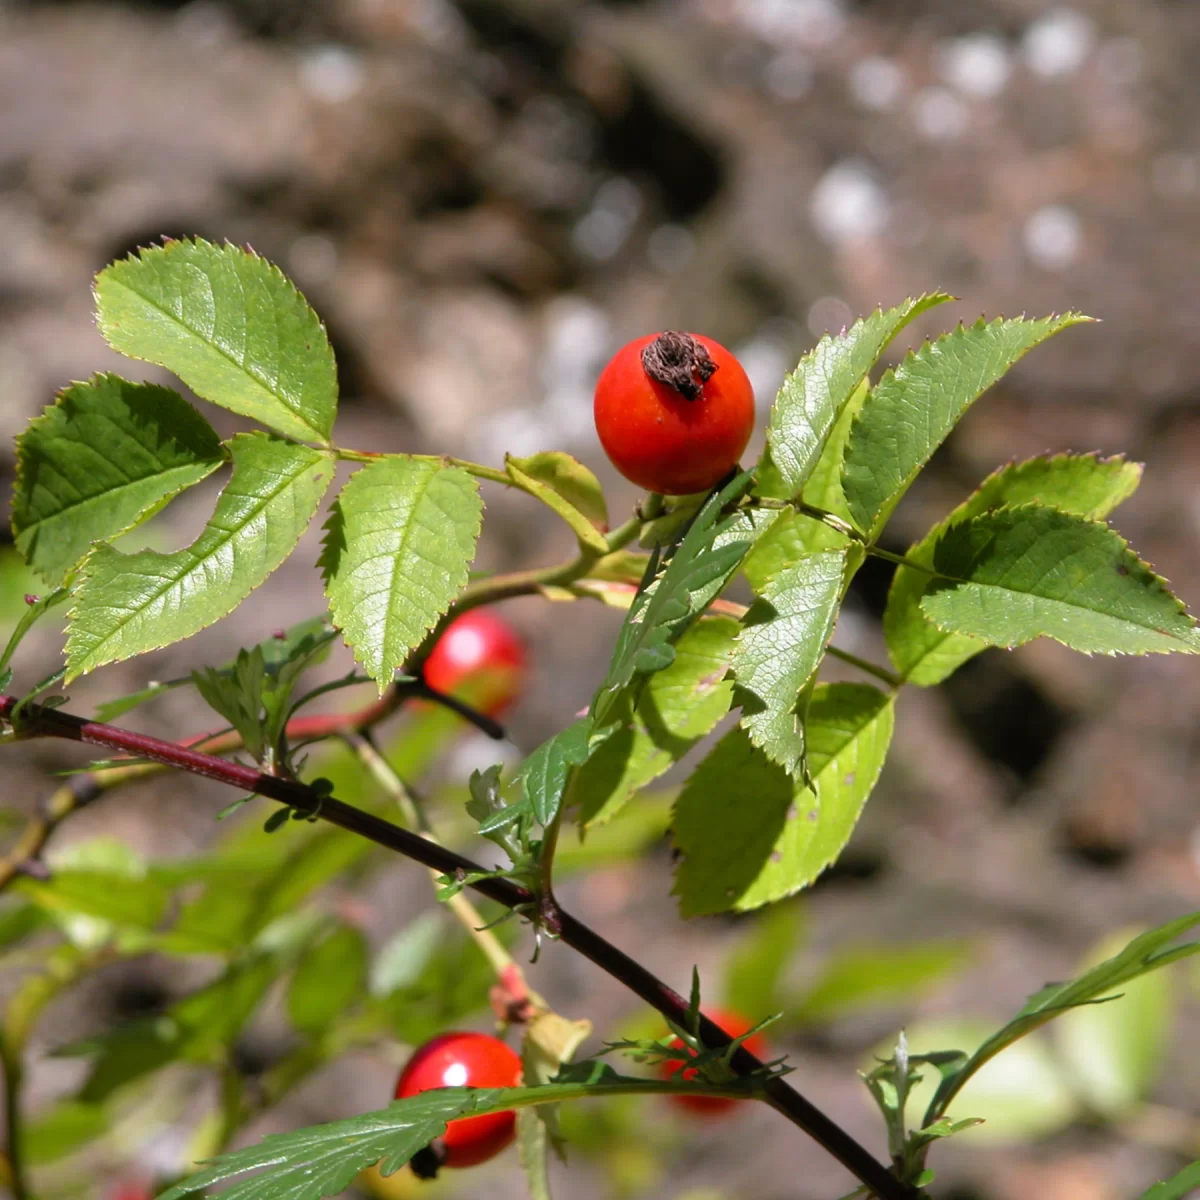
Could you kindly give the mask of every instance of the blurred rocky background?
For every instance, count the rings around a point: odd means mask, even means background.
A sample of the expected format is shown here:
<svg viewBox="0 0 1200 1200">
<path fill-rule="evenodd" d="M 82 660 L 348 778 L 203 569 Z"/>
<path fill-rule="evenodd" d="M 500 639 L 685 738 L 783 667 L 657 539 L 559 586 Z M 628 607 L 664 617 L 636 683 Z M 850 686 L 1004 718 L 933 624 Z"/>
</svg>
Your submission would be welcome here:
<svg viewBox="0 0 1200 1200">
<path fill-rule="evenodd" d="M 549 447 L 571 450 L 603 476 L 618 520 L 635 497 L 604 463 L 590 424 L 590 385 L 607 356 L 629 336 L 664 326 L 704 330 L 742 355 L 765 412 L 784 373 L 819 335 L 876 306 L 939 287 L 961 296 L 957 317 L 1080 309 L 1102 320 L 1041 348 L 970 414 L 900 509 L 885 544 L 900 551 L 1002 461 L 1051 450 L 1126 452 L 1148 464 L 1144 484 L 1114 522 L 1194 607 L 1200 607 L 1200 82 L 1200 4 L 1168 0 L 698 0 L 198 0 L 137 4 L 0 2 L 0 483 L 12 478 L 12 438 L 64 383 L 100 369 L 131 369 L 103 346 L 91 322 L 90 277 L 107 262 L 163 235 L 195 234 L 252 245 L 291 274 L 327 321 L 340 363 L 344 445 L 453 453 L 488 462 Z M 971 965 L 915 1005 L 822 1028 L 789 1044 L 805 1091 L 881 1151 L 883 1135 L 852 1070 L 898 1024 L 947 1013 L 1001 1020 L 1046 979 L 1064 976 L 1103 931 L 1200 907 L 1200 828 L 1195 801 L 1200 674 L 1188 660 L 1084 660 L 1046 642 L 1010 655 L 989 651 L 939 690 L 904 695 L 891 765 L 845 858 L 802 903 L 812 954 L 849 939 L 889 945 L 931 935 L 969 938 Z M 1078 1120 L 1049 1139 L 978 1149 L 965 1140 L 938 1158 L 945 1197 L 1123 1200 L 1200 1147 L 1197 1012 L 1185 1008 L 1150 1116 L 1102 1131 Z M 631 1195 L 831 1199 L 849 1188 L 837 1167 L 765 1112 L 702 1136 L 705 1154 Z M 713 970 L 743 930 L 739 922 L 679 923 L 670 908 L 666 853 L 577 887 L 574 899 L 603 929 L 681 987 L 694 960 Z M 607 650 L 612 614 L 522 601 L 509 607 L 534 648 L 535 682 L 513 719 L 513 740 L 527 749 L 587 699 Z M 73 706 L 226 654 L 322 604 L 303 551 L 233 618 L 185 645 L 81 683 Z M 210 790 L 158 787 L 87 815 L 158 853 L 183 853 L 211 830 Z M 520 499 L 490 493 L 484 565 L 549 563 L 570 549 L 564 531 Z M 565 1010 L 627 1016 L 625 999 L 555 950 L 541 984 Z M 889 574 L 863 570 L 836 637 L 859 654 L 883 657 L 878 625 Z M 349 1083 L 313 1093 L 279 1124 L 382 1104 Z M 13 806 L 32 804 L 62 753 L 41 745 L 8 778 Z M 204 716 L 182 699 L 140 719 L 155 731 L 204 728 Z M 584 1157 L 563 1194 L 597 1197 L 614 1185 Z M 204 521 L 203 504 L 171 510 L 159 536 L 178 541 Z M 520 1182 L 495 1172 L 486 1194 L 515 1195 Z M 424 894 L 402 873 L 383 894 Z M 0 596 L 0 619 L 9 620 L 20 597 Z M 935 310 L 920 333 L 955 318 Z"/>
</svg>

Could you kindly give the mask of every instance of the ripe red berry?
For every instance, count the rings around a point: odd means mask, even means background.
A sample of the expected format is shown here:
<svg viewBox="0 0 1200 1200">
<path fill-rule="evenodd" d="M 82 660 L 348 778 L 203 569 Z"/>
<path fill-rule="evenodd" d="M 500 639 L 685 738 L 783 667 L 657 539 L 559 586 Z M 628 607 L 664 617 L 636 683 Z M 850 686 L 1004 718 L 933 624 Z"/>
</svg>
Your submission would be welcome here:
<svg viewBox="0 0 1200 1200">
<path fill-rule="evenodd" d="M 430 1089 L 446 1087 L 506 1087 L 519 1085 L 522 1070 L 520 1057 L 496 1037 L 476 1032 L 448 1032 L 432 1039 L 416 1050 L 399 1077 L 395 1092 L 396 1099 L 407 1098 Z M 510 1144 L 515 1134 L 516 1113 L 510 1110 L 450 1121 L 444 1136 L 414 1158 L 412 1164 L 414 1172 L 426 1178 L 432 1177 L 441 1166 L 456 1168 L 472 1166 L 489 1160 Z"/>
<path fill-rule="evenodd" d="M 519 695 L 526 671 L 526 653 L 522 643 L 510 625 L 500 617 L 483 608 L 470 610 L 449 624 L 424 663 L 423 678 L 428 685 L 438 691 L 455 695 L 489 716 L 495 716 L 511 704 Z"/>
<path fill-rule="evenodd" d="M 653 492 L 677 496 L 704 491 L 714 486 L 737 465 L 753 431 L 755 412 L 752 385 L 738 360 L 725 347 L 702 335 L 669 331 L 636 339 L 620 349 L 601 373 L 595 390 L 594 417 L 599 440 L 613 465 L 625 478 Z"/>
<path fill-rule="evenodd" d="M 672 1095 L 668 1099 L 674 1104 L 691 1112 L 707 1116 L 722 1114 L 734 1107 L 739 1101 L 723 1097 Z M 738 1012 L 726 1009 L 716 1008 L 705 1014 L 733 1038 L 746 1033 L 754 1024 Z M 765 1037 L 756 1033 L 741 1044 L 756 1057 L 763 1058 L 767 1049 Z M 685 1061 L 681 1058 L 663 1061 L 660 1068 L 664 1078 L 672 1078 Z M 680 1075 L 684 1081 L 696 1078 L 697 1072 L 694 1068 L 685 1068 Z M 683 1042 L 678 1037 L 671 1042 L 671 1048 L 683 1048 Z"/>
</svg>

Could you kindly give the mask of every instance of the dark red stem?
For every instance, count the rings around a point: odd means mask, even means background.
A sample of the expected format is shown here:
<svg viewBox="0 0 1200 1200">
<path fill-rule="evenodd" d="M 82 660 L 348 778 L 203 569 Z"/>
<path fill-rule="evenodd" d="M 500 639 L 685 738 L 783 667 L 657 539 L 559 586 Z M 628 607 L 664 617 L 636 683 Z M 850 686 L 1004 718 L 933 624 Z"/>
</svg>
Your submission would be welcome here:
<svg viewBox="0 0 1200 1200">
<path fill-rule="evenodd" d="M 19 718 L 21 735 L 47 736 L 102 746 L 210 778 L 240 790 L 257 794 L 312 814 L 447 875 L 485 871 L 479 864 L 401 827 L 330 797 L 322 797 L 304 785 L 162 740 L 82 718 L 57 709 L 26 704 Z M 816 1140 L 882 1200 L 915 1200 L 917 1193 L 897 1179 L 857 1141 L 779 1077 L 764 1085 L 769 1104 Z M 686 1022 L 687 1002 L 653 974 L 568 913 L 556 911 L 558 938 L 615 978 L 677 1025 Z M 505 878 L 484 878 L 472 884 L 474 890 L 512 910 L 534 903 L 534 894 Z M 703 1042 L 712 1049 L 727 1046 L 731 1039 L 717 1025 L 702 1016 L 699 1033 Z M 760 1060 L 741 1047 L 732 1058 L 732 1066 L 743 1074 L 763 1068 Z M 17 697 L 0 695 L 0 721 L 9 719 L 19 702 Z"/>
</svg>

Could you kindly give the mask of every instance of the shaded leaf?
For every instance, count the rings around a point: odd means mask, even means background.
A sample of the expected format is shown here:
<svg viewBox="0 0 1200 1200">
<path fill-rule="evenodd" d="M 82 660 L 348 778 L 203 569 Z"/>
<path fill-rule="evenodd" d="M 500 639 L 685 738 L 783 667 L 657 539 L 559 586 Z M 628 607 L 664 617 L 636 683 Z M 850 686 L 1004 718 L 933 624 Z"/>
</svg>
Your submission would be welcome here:
<svg viewBox="0 0 1200 1200">
<path fill-rule="evenodd" d="M 616 730 L 613 726 L 597 731 L 591 717 L 583 717 L 543 743 L 527 759 L 518 772 L 526 798 L 537 821 L 548 826 L 557 816 L 572 767 L 580 766 L 587 761 L 594 746 L 599 745 Z"/>
<path fill-rule="evenodd" d="M 1194 942 L 1171 946 L 1173 941 L 1200 924 L 1200 913 L 1192 913 L 1137 936 L 1117 954 L 1094 967 L 1072 981 L 1048 985 L 1030 997 L 1016 1017 L 984 1041 L 961 1068 L 943 1080 L 926 1114 L 926 1124 L 943 1115 L 947 1106 L 970 1077 L 985 1063 L 1028 1033 L 1071 1009 L 1113 996 L 1127 983 L 1157 969 L 1196 954 L 1200 949 L 1200 943 Z"/>
<path fill-rule="evenodd" d="M 521 488 L 537 498 L 565 521 L 576 534 L 582 546 L 600 555 L 606 555 L 608 548 L 604 533 L 608 524 L 607 510 L 602 489 L 594 474 L 575 458 L 563 452 L 543 452 L 526 458 L 506 457 L 506 469 L 509 475 Z"/>
<path fill-rule="evenodd" d="M 782 568 L 764 588 L 760 599 L 748 612 L 730 664 L 742 696 L 742 723 L 753 743 L 791 774 L 802 773 L 805 756 L 805 731 L 798 708 L 805 686 L 821 661 L 836 618 L 846 560 L 845 550 L 835 550 L 810 555 L 791 566 Z"/>
<path fill-rule="evenodd" d="M 261 434 L 236 435 L 232 442 L 233 472 L 204 531 L 189 548 L 166 555 L 147 550 L 127 556 L 102 543 L 93 549 L 80 569 L 80 585 L 75 594 L 67 641 L 67 683 L 105 663 L 117 661 L 187 638 L 230 612 L 286 559 L 307 527 L 333 475 L 333 456 Z"/>
<path fill-rule="evenodd" d="M 295 1030 L 317 1037 L 345 1011 L 350 1009 L 365 994 L 367 983 L 368 954 L 365 940 L 359 931 L 349 926 L 340 926 L 325 937 L 309 946 L 300 956 L 287 992 L 287 1010 L 289 1019 Z"/>
<path fill-rule="evenodd" d="M 481 526 L 482 506 L 475 480 L 460 468 L 443 466 L 438 460 L 397 457 L 382 460 L 356 472 L 342 489 L 327 520 L 321 563 L 334 622 L 341 629 L 357 660 L 384 691 L 396 671 L 442 615 L 465 584 Z"/>
<path fill-rule="evenodd" d="M 1158 1074 L 1168 1048 L 1175 1009 L 1173 982 L 1167 973 L 1157 972 L 1124 983 L 1121 996 L 1111 1002 L 1077 1009 L 1059 1018 L 1054 1030 L 1059 1053 L 1087 1109 L 1111 1119 L 1130 1113 L 1145 1097 Z M 1132 935 L 1130 930 L 1119 930 L 1105 937 L 1087 956 L 1081 970 L 1097 964 L 1120 950 Z"/>
<path fill-rule="evenodd" d="M 1200 651 L 1200 636 L 1182 604 L 1116 532 L 1105 525 L 1037 504 L 993 511 L 955 525 L 939 540 L 933 556 L 937 573 L 921 603 L 922 611 L 943 630 L 975 637 L 988 644 L 1011 647 L 1045 635 L 1083 653 L 1134 654 Z"/>
<path fill-rule="evenodd" d="M 1157 1183 L 1143 1193 L 1139 1200 L 1186 1200 L 1194 1195 L 1196 1190 L 1200 1188 L 1200 1162 L 1194 1162 L 1169 1180 Z"/>
<path fill-rule="evenodd" d="M 721 519 L 722 508 L 742 495 L 752 479 L 744 472 L 707 500 L 663 571 L 635 600 L 619 633 L 608 672 L 590 708 L 598 725 L 608 723 L 621 690 L 629 685 L 636 674 L 649 674 L 668 666 L 674 657 L 673 644 L 725 586 L 753 543 L 754 515 L 738 513 Z"/>
<path fill-rule="evenodd" d="M 937 541 L 954 525 L 999 507 L 1035 502 L 1093 520 L 1102 519 L 1133 493 L 1141 479 L 1142 467 L 1118 457 L 1061 454 L 1041 457 L 1002 467 L 987 478 L 976 492 L 906 552 L 908 560 L 932 567 Z M 925 687 L 939 683 L 985 647 L 980 640 L 942 631 L 922 614 L 920 603 L 933 581 L 928 574 L 901 566 L 893 579 L 884 616 L 884 629 L 891 658 L 898 672 L 908 681 Z"/>
<path fill-rule="evenodd" d="M 627 691 L 615 708 L 611 718 L 618 728 L 577 772 L 571 797 L 580 807 L 580 821 L 585 824 L 601 824 L 611 819 L 636 792 L 665 772 L 717 724 L 730 708 L 733 686 L 725 677 L 740 624 L 731 618 L 709 616 L 697 622 L 677 641 L 673 663 L 650 677 L 635 701 Z"/>
<path fill-rule="evenodd" d="M 112 1119 L 104 1106 L 68 1100 L 60 1102 L 23 1125 L 23 1150 L 26 1160 L 33 1165 L 47 1165 L 71 1154 L 111 1131 Z"/>
<path fill-rule="evenodd" d="M 807 993 L 788 1007 L 788 1017 L 805 1022 L 822 1022 L 837 1019 L 873 1006 L 905 1001 L 916 997 L 962 968 L 970 957 L 970 947 L 961 941 L 935 940 L 904 946 L 879 945 L 846 947 L 835 952 Z"/>
<path fill-rule="evenodd" d="M 264 955 L 233 966 L 217 981 L 177 1002 L 159 1017 L 131 1022 L 109 1033 L 62 1048 L 60 1055 L 93 1057 L 87 1079 L 76 1098 L 84 1104 L 98 1104 L 126 1085 L 181 1059 L 202 1064 L 220 1060 L 259 1006 L 278 974 L 278 962 Z"/>
<path fill-rule="evenodd" d="M 724 1001 L 726 1007 L 740 1013 L 775 1013 L 787 1007 L 782 986 L 790 960 L 805 935 L 806 920 L 801 901 L 770 906 L 756 916 L 750 929 L 735 945 L 725 968 Z"/>
<path fill-rule="evenodd" d="M 174 390 L 150 384 L 135 384 L 109 373 L 64 389 L 55 403 L 29 424 L 17 440 L 17 473 L 12 503 L 12 524 L 16 545 L 28 563 L 48 581 L 59 585 L 85 554 L 92 542 L 111 539 L 149 518 L 178 493 L 206 477 L 222 463 L 222 448 L 214 431 L 195 409 Z"/>
<path fill-rule="evenodd" d="M 679 795 L 675 811 L 674 842 L 682 854 L 674 887 L 683 916 L 753 908 L 791 894 L 812 882 L 843 848 L 877 779 L 890 741 L 893 713 L 891 699 L 871 686 L 839 683 L 816 686 L 808 711 L 807 728 L 809 763 L 815 792 L 766 758 L 740 726 L 725 735 L 692 774 Z"/>
<path fill-rule="evenodd" d="M 21 880 L 18 886 L 32 901 L 47 911 L 61 913 L 78 913 L 98 918 L 116 925 L 152 930 L 164 914 L 169 898 L 165 890 L 151 879 L 133 879 L 123 874 L 117 875 L 85 870 L 56 871 L 51 881 Z"/>
<path fill-rule="evenodd" d="M 1081 1108 L 1044 1040 L 1036 1037 L 1019 1043 L 988 1063 L 963 1090 L 954 1103 L 954 1116 L 983 1122 L 968 1133 L 968 1144 L 1007 1143 L 1045 1137 L 1064 1128 L 1080 1116 Z M 980 1021 L 925 1021 L 909 1029 L 907 1038 L 914 1060 L 920 1060 L 924 1051 L 976 1047 L 987 1034 L 987 1026 Z M 909 1111 L 915 1121 L 939 1084 L 939 1070 L 922 1065 L 922 1080 L 912 1090 Z M 922 1129 L 946 1130 L 945 1117 L 925 1121 Z M 916 1144 L 931 1140 L 915 1130 L 912 1136 Z M 952 1064 L 955 1056 L 945 1055 Z M 950 1120 L 950 1127 L 960 1123 Z"/>
<path fill-rule="evenodd" d="M 874 538 L 916 475 L 973 402 L 1004 375 L 1024 354 L 1059 331 L 1088 319 L 1078 313 L 1041 319 L 980 321 L 969 327 L 962 326 L 909 354 L 899 366 L 887 372 L 869 394 L 854 423 L 847 447 L 842 481 L 852 517 L 859 529 Z"/>
<path fill-rule="evenodd" d="M 106 268 L 96 279 L 95 291 L 100 329 L 114 350 L 170 369 L 200 397 L 300 440 L 328 443 L 337 407 L 337 372 L 324 326 L 296 288 L 277 268 L 254 253 L 230 245 L 218 246 L 196 239 L 183 239 L 143 250 Z"/>
<path fill-rule="evenodd" d="M 794 372 L 786 377 L 772 408 L 768 436 L 768 457 L 781 486 L 765 493 L 787 498 L 797 495 L 808 480 L 844 405 L 867 375 L 891 340 L 915 317 L 952 297 L 938 293 L 913 299 L 887 311 L 879 310 L 861 319 L 841 334 L 824 336 L 814 349 L 804 356 Z"/>
<path fill-rule="evenodd" d="M 60 586 L 44 596 L 36 598 L 33 603 L 26 603 L 24 609 L 0 655 L 0 678 L 5 688 L 9 685 L 12 675 L 9 665 L 18 647 L 36 622 L 50 610 L 63 604 L 70 596 L 69 589 Z"/>
<path fill-rule="evenodd" d="M 392 1174 L 443 1131 L 447 1122 L 460 1117 L 598 1095 L 709 1092 L 713 1090 L 680 1083 L 620 1076 L 606 1065 L 592 1062 L 563 1070 L 568 1081 L 541 1087 L 471 1089 L 467 1088 L 436 1088 L 393 1104 L 383 1110 L 262 1139 L 259 1144 L 221 1156 L 193 1175 L 165 1191 L 158 1200 L 180 1200 L 212 1184 L 228 1182 L 249 1171 L 271 1168 L 268 1172 L 235 1182 L 220 1194 L 224 1200 L 315 1200 L 336 1195 L 350 1184 L 359 1170 L 377 1163 L 384 1178 Z M 725 1090 L 735 1095 L 749 1092 L 749 1086 L 732 1083 Z"/>
</svg>

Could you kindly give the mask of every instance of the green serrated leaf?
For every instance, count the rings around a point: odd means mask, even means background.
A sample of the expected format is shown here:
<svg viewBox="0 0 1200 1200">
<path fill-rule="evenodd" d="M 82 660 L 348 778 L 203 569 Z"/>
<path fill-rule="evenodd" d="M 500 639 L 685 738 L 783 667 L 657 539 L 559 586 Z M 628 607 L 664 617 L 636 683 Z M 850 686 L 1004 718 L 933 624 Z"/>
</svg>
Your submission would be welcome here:
<svg viewBox="0 0 1200 1200">
<path fill-rule="evenodd" d="M 834 860 L 847 841 L 883 765 L 893 726 L 893 701 L 871 686 L 839 683 L 816 686 L 808 709 L 807 728 L 809 764 L 815 792 L 765 757 L 741 726 L 727 733 L 700 764 L 680 793 L 675 810 L 674 841 L 682 855 L 674 886 L 683 916 L 754 908 L 793 893 L 810 883 Z"/>
<path fill-rule="evenodd" d="M 736 513 L 721 520 L 721 508 L 741 496 L 752 481 L 749 473 L 742 473 L 720 492 L 710 497 L 698 514 L 661 575 L 634 600 L 619 634 L 608 672 L 595 697 L 591 711 L 600 726 L 610 721 L 620 694 L 637 673 L 649 674 L 673 662 L 674 643 L 731 579 L 753 542 L 756 518 L 753 513 Z"/>
<path fill-rule="evenodd" d="M 986 479 L 976 492 L 906 552 L 909 560 L 932 568 L 937 541 L 954 525 L 998 508 L 1035 502 L 1096 521 L 1105 517 L 1136 490 L 1142 474 L 1141 466 L 1118 457 L 1062 454 L 1041 457 L 1001 467 Z M 920 603 L 932 581 L 924 572 L 901 566 L 893 579 L 884 616 L 884 629 L 891 658 L 898 672 L 909 682 L 924 686 L 936 685 L 985 647 L 978 639 L 942 631 L 921 612 Z"/>
<path fill-rule="evenodd" d="M 1167 1181 L 1158 1182 L 1142 1194 L 1139 1200 L 1187 1200 L 1195 1195 L 1196 1190 L 1200 1188 L 1200 1160 L 1190 1165 Z"/>
<path fill-rule="evenodd" d="M 1045 635 L 1083 653 L 1134 654 L 1200 651 L 1200 636 L 1182 604 L 1115 531 L 1103 524 L 1037 505 L 1024 505 L 983 514 L 953 526 L 936 544 L 933 565 L 938 574 L 920 603 L 923 612 L 943 631 L 968 635 L 990 645 L 1013 647 Z"/>
<path fill-rule="evenodd" d="M 576 767 L 586 762 L 591 752 L 593 738 L 595 731 L 592 717 L 583 717 L 541 744 L 526 760 L 518 774 L 535 817 L 543 826 L 550 824 L 557 816 L 572 767 Z"/>
<path fill-rule="evenodd" d="M 778 481 L 767 494 L 788 498 L 798 494 L 809 478 L 842 409 L 894 337 L 916 316 L 952 298 L 946 294 L 937 293 L 906 301 L 891 310 L 879 310 L 855 323 L 848 331 L 823 337 L 784 381 L 771 412 L 767 453 Z"/>
<path fill-rule="evenodd" d="M 108 373 L 65 389 L 50 408 L 29 424 L 17 441 L 17 473 L 12 504 L 12 525 L 16 545 L 27 562 L 47 581 L 59 585 L 95 542 L 113 538 L 149 518 L 181 491 L 203 479 L 222 464 L 222 449 L 216 434 L 196 410 L 172 389 L 149 384 L 137 384 Z"/>
<path fill-rule="evenodd" d="M 816 553 L 780 570 L 764 588 L 761 597 L 748 612 L 730 664 L 743 697 L 741 722 L 755 745 L 770 759 L 794 775 L 802 773 L 805 757 L 805 731 L 797 708 L 806 684 L 817 669 L 834 626 L 846 562 L 844 549 Z"/>
<path fill-rule="evenodd" d="M 925 1125 L 941 1117 L 952 1099 L 976 1071 L 1008 1046 L 1049 1021 L 1074 1008 L 1116 995 L 1125 984 L 1160 968 L 1200 952 L 1200 943 L 1194 942 L 1171 946 L 1172 942 L 1200 924 L 1200 911 L 1176 919 L 1136 937 L 1118 953 L 1069 982 L 1048 985 L 1030 997 L 1018 1015 L 981 1044 L 961 1069 L 943 1080 L 926 1113 Z"/>
<path fill-rule="evenodd" d="M 604 1063 L 588 1062 L 565 1067 L 555 1083 L 540 1087 L 431 1089 L 378 1111 L 287 1133 L 270 1135 L 256 1145 L 223 1155 L 207 1164 L 200 1171 L 165 1191 L 158 1200 L 181 1200 L 210 1185 L 231 1181 L 247 1172 L 269 1167 L 271 1172 L 235 1182 L 220 1193 L 224 1200 L 317 1200 L 338 1194 L 352 1182 L 358 1171 L 377 1163 L 384 1178 L 396 1172 L 419 1150 L 441 1135 L 450 1120 L 532 1105 L 554 1103 L 596 1095 L 727 1094 L 739 1099 L 751 1093 L 751 1084 L 734 1081 L 722 1089 L 620 1076 Z"/>
<path fill-rule="evenodd" d="M 743 565 L 743 572 L 757 595 L 782 569 L 799 561 L 808 554 L 846 548 L 848 559 L 843 590 L 861 563 L 862 548 L 841 532 L 807 514 L 788 509 L 765 515 L 775 518 L 757 539 Z M 844 405 L 802 492 L 804 502 L 850 523 L 851 517 L 842 489 L 841 480 L 844 452 L 854 420 L 869 391 L 865 379 Z"/>
<path fill-rule="evenodd" d="M 465 583 L 481 525 L 482 505 L 475 480 L 459 467 L 447 467 L 435 460 L 396 456 L 377 462 L 355 473 L 342 489 L 330 512 L 320 561 L 335 625 L 341 628 L 358 661 L 383 691 L 411 652 L 444 613 Z"/>
<path fill-rule="evenodd" d="M 1112 1120 L 1131 1113 L 1142 1102 L 1157 1076 L 1168 1048 L 1175 1011 L 1173 981 L 1167 973 L 1156 972 L 1125 983 L 1120 998 L 1101 1005 L 1089 1005 L 1062 1016 L 1054 1028 L 1058 1050 L 1081 1098 L 1090 1110 Z M 1102 962 L 1121 950 L 1131 937 L 1131 930 L 1119 930 L 1105 937 L 1086 957 L 1081 970 Z"/>
<path fill-rule="evenodd" d="M 368 956 L 366 942 L 358 930 L 348 926 L 341 926 L 306 949 L 299 959 L 287 993 L 287 1009 L 289 1020 L 295 1029 L 312 1037 L 318 1036 L 365 994 L 367 982 Z"/>
<path fill-rule="evenodd" d="M 169 555 L 146 551 L 126 556 L 103 544 L 94 547 L 82 566 L 68 633 L 66 684 L 106 663 L 121 660 L 186 638 L 227 615 L 283 562 L 304 532 L 331 480 L 335 463 L 331 455 L 261 434 L 240 434 L 231 441 L 233 472 L 202 535 L 188 548 Z"/>
<path fill-rule="evenodd" d="M 885 374 L 866 399 L 854 423 L 846 450 L 842 483 L 853 520 L 861 531 L 875 538 L 914 478 L 972 403 L 1002 377 L 1024 354 L 1056 333 L 1089 319 L 1075 312 L 1045 319 L 980 321 L 969 327 L 962 326 L 911 353 L 900 365 Z"/>
<path fill-rule="evenodd" d="M 96 279 L 95 292 L 100 330 L 113 348 L 131 357 L 166 367 L 180 377 L 199 397 L 260 422 L 289 437 L 328 444 L 337 407 L 337 374 L 333 354 L 323 324 L 291 282 L 274 266 L 251 251 L 229 245 L 217 246 L 198 239 L 185 239 L 146 249 L 107 268 Z"/>
<path fill-rule="evenodd" d="M 506 469 L 510 477 L 524 490 L 538 499 L 563 519 L 574 531 L 582 546 L 599 555 L 606 555 L 608 547 L 604 533 L 608 527 L 607 509 L 601 485 L 593 473 L 575 458 L 563 452 L 543 452 L 524 458 L 506 456 Z"/>
<path fill-rule="evenodd" d="M 651 676 L 635 703 L 627 692 L 612 714 L 618 730 L 577 771 L 571 796 L 580 807 L 580 822 L 585 825 L 601 825 L 616 815 L 636 792 L 664 773 L 719 722 L 731 707 L 733 684 L 725 679 L 740 623 L 728 617 L 705 617 L 690 628 L 677 642 L 672 664 Z"/>
</svg>

